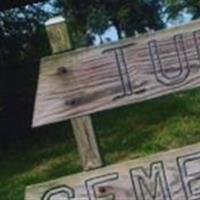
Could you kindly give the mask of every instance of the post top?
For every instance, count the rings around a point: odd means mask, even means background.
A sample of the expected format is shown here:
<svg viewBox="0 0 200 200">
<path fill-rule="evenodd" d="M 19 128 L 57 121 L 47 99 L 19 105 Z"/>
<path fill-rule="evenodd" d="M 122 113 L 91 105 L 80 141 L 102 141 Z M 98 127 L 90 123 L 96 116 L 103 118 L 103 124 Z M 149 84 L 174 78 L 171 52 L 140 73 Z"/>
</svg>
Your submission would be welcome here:
<svg viewBox="0 0 200 200">
<path fill-rule="evenodd" d="M 65 21 L 65 18 L 62 16 L 59 16 L 51 18 L 45 22 L 45 26 L 49 26 L 55 24 L 60 23 Z"/>
</svg>

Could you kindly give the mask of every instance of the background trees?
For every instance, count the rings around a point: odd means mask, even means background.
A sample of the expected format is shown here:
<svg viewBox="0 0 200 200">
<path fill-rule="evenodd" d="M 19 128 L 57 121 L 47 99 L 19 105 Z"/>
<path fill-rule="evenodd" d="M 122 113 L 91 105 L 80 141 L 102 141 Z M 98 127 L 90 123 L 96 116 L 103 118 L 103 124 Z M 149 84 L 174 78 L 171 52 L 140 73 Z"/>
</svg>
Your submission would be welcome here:
<svg viewBox="0 0 200 200">
<path fill-rule="evenodd" d="M 164 2 L 166 6 L 166 12 L 169 16 L 169 18 L 176 18 L 180 12 L 184 11 L 191 14 L 193 19 L 195 19 L 199 17 L 200 15 L 200 1 L 198 0 L 166 0 Z"/>
<path fill-rule="evenodd" d="M 114 26 L 116 29 L 118 34 L 118 38 L 121 39 L 123 34 L 126 37 L 134 35 L 135 30 L 141 32 L 145 32 L 145 26 L 156 30 L 164 27 L 164 24 L 162 20 L 162 1 L 158 0 L 87 0 L 83 1 L 77 0 L 57 0 L 54 5 L 57 7 L 63 8 L 62 10 L 66 17 L 70 25 L 73 37 L 77 46 L 81 45 L 81 40 L 84 45 L 83 39 L 86 34 L 90 29 L 90 34 L 97 34 L 101 36 L 103 32 L 111 26 Z"/>
<path fill-rule="evenodd" d="M 94 35 L 98 35 L 102 43 L 103 41 L 101 36 L 111 26 L 116 28 L 119 40 L 123 37 L 133 36 L 136 30 L 139 32 L 145 32 L 147 27 L 157 30 L 157 29 L 164 28 L 163 15 L 167 14 L 169 20 L 177 17 L 180 12 L 183 11 L 191 14 L 194 19 L 200 16 L 200 0 L 189 0 L 185 1 L 181 0 L 83 0 L 50 0 L 42 3 L 34 4 L 23 7 L 13 9 L 0 12 L 0 45 L 1 49 L 0 53 L 0 57 L 7 61 L 7 57 L 12 57 L 13 60 L 20 59 L 22 60 L 34 57 L 39 57 L 48 53 L 48 45 L 43 24 L 51 16 L 63 13 L 65 15 L 70 28 L 75 47 L 90 45 L 94 44 Z M 50 8 L 44 10 L 45 6 Z"/>
<path fill-rule="evenodd" d="M 37 58 L 41 55 L 45 55 L 47 48 L 47 41 L 43 25 L 48 18 L 54 14 L 54 13 L 49 10 L 47 13 L 43 8 L 44 3 L 40 3 L 36 5 L 30 5 L 25 7 L 17 8 L 0 12 L 0 51 L 1 61 L 11 61 L 16 62 L 27 59 L 32 58 Z"/>
</svg>

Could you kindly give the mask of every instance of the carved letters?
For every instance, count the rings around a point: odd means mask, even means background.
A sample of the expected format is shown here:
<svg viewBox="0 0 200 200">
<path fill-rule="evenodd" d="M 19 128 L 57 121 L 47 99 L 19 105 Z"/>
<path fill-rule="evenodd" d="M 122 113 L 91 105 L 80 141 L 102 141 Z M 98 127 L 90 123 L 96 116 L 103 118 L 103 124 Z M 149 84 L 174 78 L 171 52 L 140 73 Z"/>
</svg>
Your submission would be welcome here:
<svg viewBox="0 0 200 200">
<path fill-rule="evenodd" d="M 166 174 L 164 166 L 164 164 L 161 160 L 161 162 L 153 163 L 151 164 L 149 172 L 147 172 L 144 168 L 140 167 L 136 168 L 130 170 L 131 178 L 133 185 L 135 193 L 136 199 L 138 200 L 142 199 L 157 200 L 172 200 L 171 197 L 169 186 L 167 180 Z"/>
<path fill-rule="evenodd" d="M 50 186 L 48 190 L 43 192 L 42 196 L 39 198 L 34 198 L 34 200 L 200 200 L 200 151 L 197 150 L 191 154 L 190 151 L 178 156 L 176 152 L 166 155 L 171 158 L 165 159 L 165 154 L 159 156 L 159 158 L 163 158 L 163 160 L 158 160 L 154 159 L 149 163 L 138 165 L 131 162 L 129 164 L 123 163 L 117 167 L 117 165 L 108 167 L 107 170 L 101 169 L 97 172 L 92 172 L 83 176 L 76 175 L 78 178 L 73 177 L 71 181 L 66 178 L 56 182 L 55 186 Z M 25 200 L 32 200 L 28 196 Z M 173 156 L 176 155 L 173 159 L 170 156 Z M 38 186 L 40 190 L 42 186 Z M 178 151 L 182 153 L 182 150 Z"/>
</svg>

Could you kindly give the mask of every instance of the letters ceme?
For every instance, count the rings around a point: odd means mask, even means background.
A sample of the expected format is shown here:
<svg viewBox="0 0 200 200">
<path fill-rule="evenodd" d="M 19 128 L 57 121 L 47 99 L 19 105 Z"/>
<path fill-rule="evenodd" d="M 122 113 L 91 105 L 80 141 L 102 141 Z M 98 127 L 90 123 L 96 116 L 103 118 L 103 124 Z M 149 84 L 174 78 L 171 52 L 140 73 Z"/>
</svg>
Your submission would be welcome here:
<svg viewBox="0 0 200 200">
<path fill-rule="evenodd" d="M 44 193 L 41 200 L 114 200 L 166 200 L 200 200 L 200 152 L 195 153 L 179 157 L 173 160 L 172 164 L 167 163 L 167 167 L 164 161 L 151 162 L 147 167 L 136 167 L 130 168 L 122 167 L 123 174 L 120 170 L 114 170 L 108 173 L 106 173 L 100 176 L 94 176 L 84 180 L 81 188 L 73 188 L 67 185 L 62 185 L 52 188 Z M 87 194 L 85 196 L 81 197 L 79 192 Z"/>
</svg>

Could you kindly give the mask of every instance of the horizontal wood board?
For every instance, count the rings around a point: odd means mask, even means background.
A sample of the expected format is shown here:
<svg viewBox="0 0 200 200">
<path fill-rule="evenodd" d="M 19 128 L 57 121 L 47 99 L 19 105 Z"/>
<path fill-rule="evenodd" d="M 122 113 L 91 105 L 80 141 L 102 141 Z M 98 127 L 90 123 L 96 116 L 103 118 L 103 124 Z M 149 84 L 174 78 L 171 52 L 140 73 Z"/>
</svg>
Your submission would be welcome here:
<svg viewBox="0 0 200 200">
<path fill-rule="evenodd" d="M 89 172 L 85 172 L 79 174 L 61 178 L 51 181 L 27 187 L 26 192 L 25 200 L 195 200 L 200 199 L 200 144 L 193 145 L 164 153 L 160 153 L 149 157 L 110 166 Z"/>
<path fill-rule="evenodd" d="M 135 103 L 169 94 L 174 92 L 186 90 L 200 86 L 200 21 L 195 21 L 186 25 L 158 32 L 151 35 L 144 35 L 138 38 L 131 38 L 115 43 L 98 47 L 85 48 L 73 51 L 46 57 L 41 60 L 41 66 L 33 120 L 33 127 L 44 125 L 94 113 L 100 111 Z"/>
</svg>

